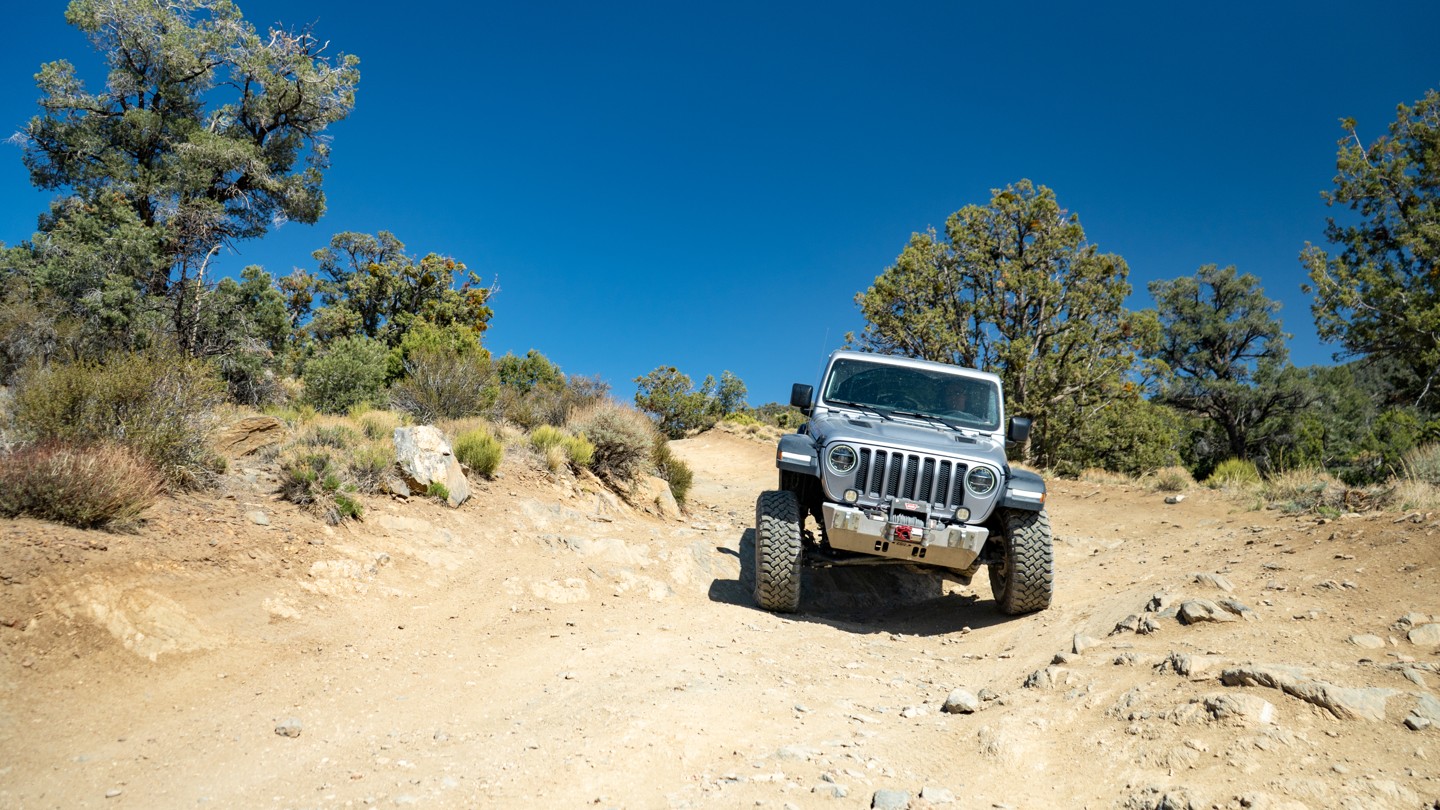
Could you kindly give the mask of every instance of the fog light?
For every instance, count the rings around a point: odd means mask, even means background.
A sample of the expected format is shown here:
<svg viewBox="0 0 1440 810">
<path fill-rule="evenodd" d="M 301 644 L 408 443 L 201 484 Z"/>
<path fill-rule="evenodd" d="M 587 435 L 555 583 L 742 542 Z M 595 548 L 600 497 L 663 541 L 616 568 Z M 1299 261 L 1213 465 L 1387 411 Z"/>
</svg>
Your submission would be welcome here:
<svg viewBox="0 0 1440 810">
<path fill-rule="evenodd" d="M 970 517 L 970 509 L 962 507 L 956 510 L 955 515 L 955 519 L 961 521 L 967 521 Z"/>
<path fill-rule="evenodd" d="M 843 498 L 846 503 L 855 503 L 858 499 L 858 491 L 851 489 L 847 489 L 843 494 Z"/>
</svg>

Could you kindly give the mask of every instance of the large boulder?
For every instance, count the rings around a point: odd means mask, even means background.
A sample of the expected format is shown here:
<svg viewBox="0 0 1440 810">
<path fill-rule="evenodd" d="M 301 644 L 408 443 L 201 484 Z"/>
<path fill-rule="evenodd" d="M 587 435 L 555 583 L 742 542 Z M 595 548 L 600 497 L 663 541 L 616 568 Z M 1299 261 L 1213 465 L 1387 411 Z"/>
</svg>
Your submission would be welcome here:
<svg viewBox="0 0 1440 810">
<path fill-rule="evenodd" d="M 238 458 L 252 454 L 265 447 L 278 444 L 284 440 L 287 432 L 283 423 L 279 419 L 269 416 L 254 416 L 241 419 L 219 431 L 214 442 L 215 448 L 220 454 L 233 458 Z"/>
<path fill-rule="evenodd" d="M 451 507 L 457 507 L 469 499 L 471 494 L 468 481 L 451 447 L 439 430 L 432 426 L 397 427 L 393 434 L 398 466 L 411 489 L 424 493 L 433 482 L 443 485 L 448 493 L 448 502 Z"/>
</svg>

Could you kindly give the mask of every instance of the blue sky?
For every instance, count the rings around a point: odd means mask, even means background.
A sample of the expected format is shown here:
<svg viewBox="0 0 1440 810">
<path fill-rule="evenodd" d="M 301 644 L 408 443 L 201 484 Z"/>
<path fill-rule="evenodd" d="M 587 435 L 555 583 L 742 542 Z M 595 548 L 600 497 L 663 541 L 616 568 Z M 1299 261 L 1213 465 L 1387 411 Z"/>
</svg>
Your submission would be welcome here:
<svg viewBox="0 0 1440 810">
<path fill-rule="evenodd" d="M 852 299 L 892 262 L 910 236 L 1021 177 L 1050 186 L 1099 247 L 1129 261 L 1135 309 L 1149 305 L 1145 282 L 1193 274 L 1202 263 L 1232 264 L 1259 277 L 1281 309 L 1296 364 L 1328 363 L 1333 350 L 1316 339 L 1297 255 L 1307 240 L 1321 243 L 1341 117 L 1355 117 L 1366 141 L 1384 133 L 1397 106 L 1440 86 L 1440 2 L 1170 3 L 485 3 L 238 0 L 251 23 L 313 24 L 332 49 L 360 56 L 362 77 L 355 114 L 334 128 L 327 215 L 315 226 L 290 224 L 222 259 L 227 273 L 258 263 L 277 276 L 314 264 L 309 255 L 338 231 L 393 231 L 413 253 L 449 254 L 501 287 L 486 344 L 495 354 L 540 349 L 569 373 L 600 374 L 628 399 L 634 378 L 659 365 L 675 365 L 696 379 L 730 369 L 748 383 L 751 404 L 787 399 L 791 381 L 814 382 L 824 355 L 864 326 Z M 43 61 L 71 58 L 92 87 L 104 81 L 82 35 L 65 25 L 60 0 L 44 0 L 6 9 L 9 36 L 0 57 L 0 133 L 18 131 L 37 110 L 33 75 Z M 27 239 L 50 195 L 31 189 L 16 144 L 0 144 L 0 242 Z"/>
</svg>

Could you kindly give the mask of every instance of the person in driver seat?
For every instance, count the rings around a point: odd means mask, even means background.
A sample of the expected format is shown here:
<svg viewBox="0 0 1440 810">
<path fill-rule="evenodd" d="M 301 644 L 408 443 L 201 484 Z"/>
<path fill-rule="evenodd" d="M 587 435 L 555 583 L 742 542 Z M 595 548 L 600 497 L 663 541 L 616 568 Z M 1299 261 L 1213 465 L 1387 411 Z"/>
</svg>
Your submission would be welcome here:
<svg viewBox="0 0 1440 810">
<path fill-rule="evenodd" d="M 963 380 L 956 379 L 948 382 L 942 392 L 941 409 L 946 415 L 957 416 L 973 416 L 969 409 L 970 389 L 969 383 Z"/>
</svg>

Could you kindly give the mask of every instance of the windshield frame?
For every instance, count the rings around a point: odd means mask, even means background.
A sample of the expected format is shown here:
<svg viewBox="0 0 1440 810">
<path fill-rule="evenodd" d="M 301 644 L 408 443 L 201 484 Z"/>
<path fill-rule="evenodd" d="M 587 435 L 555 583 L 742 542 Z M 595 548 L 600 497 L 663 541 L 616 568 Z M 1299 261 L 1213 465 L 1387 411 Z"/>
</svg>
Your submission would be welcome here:
<svg viewBox="0 0 1440 810">
<path fill-rule="evenodd" d="M 851 356 L 841 356 L 833 359 L 826 371 L 818 398 L 819 402 L 830 407 L 877 413 L 886 418 L 898 418 L 940 422 L 951 427 L 990 432 L 999 431 L 1004 414 L 999 383 L 990 375 L 936 363 L 890 362 Z M 954 391 L 965 389 L 964 408 L 955 408 Z"/>
</svg>

